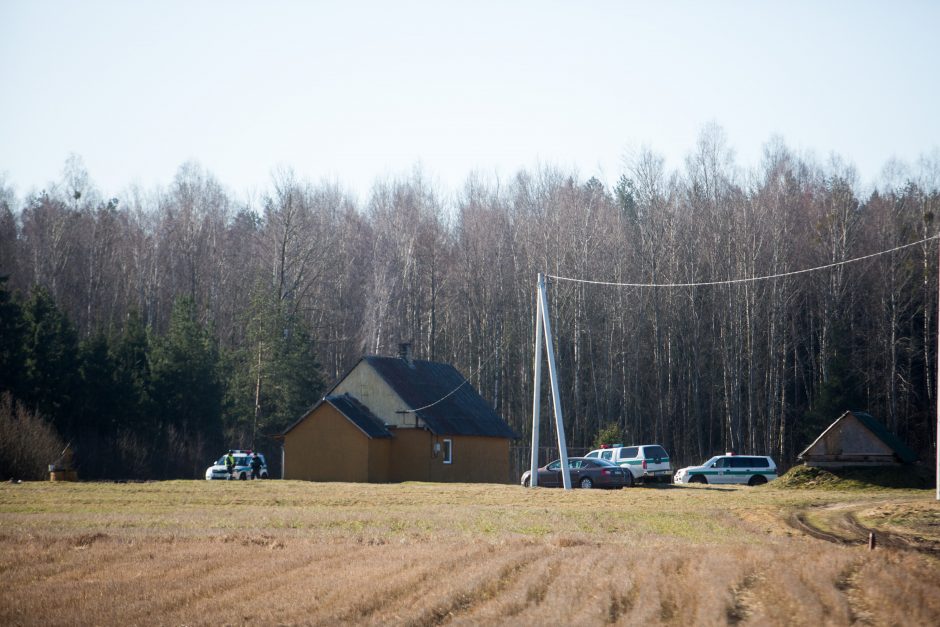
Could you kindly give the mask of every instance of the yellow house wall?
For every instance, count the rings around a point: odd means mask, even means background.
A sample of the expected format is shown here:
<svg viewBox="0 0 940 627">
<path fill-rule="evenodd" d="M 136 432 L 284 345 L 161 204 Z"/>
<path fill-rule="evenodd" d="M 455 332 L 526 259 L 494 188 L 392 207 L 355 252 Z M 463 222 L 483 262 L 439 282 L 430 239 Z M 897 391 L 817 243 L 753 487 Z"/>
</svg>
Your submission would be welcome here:
<svg viewBox="0 0 940 627">
<path fill-rule="evenodd" d="M 509 483 L 509 440 L 502 438 L 459 436 L 437 436 L 423 429 L 399 429 L 395 433 L 392 449 L 389 477 L 391 481 L 472 482 Z M 444 439 L 452 440 L 452 463 L 444 464 Z M 435 443 L 440 443 L 441 451 L 435 456 L 433 452 Z"/>
<path fill-rule="evenodd" d="M 349 393 L 365 405 L 379 418 L 387 425 L 404 426 L 415 426 L 416 416 L 411 413 L 400 413 L 410 409 L 393 390 L 369 364 L 363 360 L 358 363 L 353 369 L 334 389 L 330 394 L 338 394 Z"/>
<path fill-rule="evenodd" d="M 390 480 L 395 482 L 408 481 L 430 481 L 431 446 L 432 434 L 424 429 L 409 429 L 401 428 L 394 431 L 394 439 L 391 444 L 389 471 Z"/>
<path fill-rule="evenodd" d="M 368 441 L 368 481 L 375 483 L 384 483 L 390 481 L 389 476 L 389 468 L 391 447 L 393 440 L 386 438 L 375 438 Z"/>
<path fill-rule="evenodd" d="M 370 480 L 370 439 L 352 423 L 328 403 L 323 403 L 287 434 L 284 439 L 284 478 L 317 481 L 336 481 L 365 482 Z M 379 481 L 380 469 L 374 470 Z"/>
<path fill-rule="evenodd" d="M 469 482 L 508 483 L 510 479 L 509 456 L 509 440 L 504 438 L 461 436 L 434 436 L 432 441 L 441 443 L 441 452 L 431 463 L 430 481 L 441 482 Z M 452 440 L 452 464 L 443 464 L 444 439 Z"/>
</svg>

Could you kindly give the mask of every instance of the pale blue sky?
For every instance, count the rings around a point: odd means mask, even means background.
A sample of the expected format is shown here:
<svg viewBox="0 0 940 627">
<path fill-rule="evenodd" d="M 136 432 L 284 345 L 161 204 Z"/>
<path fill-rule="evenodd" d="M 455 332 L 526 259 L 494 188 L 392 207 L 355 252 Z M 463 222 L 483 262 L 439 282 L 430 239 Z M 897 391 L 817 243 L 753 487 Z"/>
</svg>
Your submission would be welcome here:
<svg viewBox="0 0 940 627">
<path fill-rule="evenodd" d="M 458 190 L 470 172 L 510 176 L 520 168 L 550 163 L 613 183 L 622 171 L 624 154 L 644 144 L 665 156 L 669 167 L 680 167 L 706 122 L 721 124 L 741 166 L 757 166 L 763 145 L 776 133 L 797 151 L 812 151 L 822 160 L 834 151 L 857 166 L 864 183 L 874 181 L 891 157 L 911 162 L 940 145 L 940 2 L 480 2 L 241 2 L 0 0 L 0 170 L 22 195 L 59 177 L 68 154 L 77 153 L 104 194 L 117 196 L 128 184 L 167 185 L 182 162 L 195 159 L 238 195 L 265 188 L 275 167 L 290 166 L 303 178 L 337 180 L 364 197 L 375 178 L 407 174 L 417 162 L 445 193 Z"/>
</svg>

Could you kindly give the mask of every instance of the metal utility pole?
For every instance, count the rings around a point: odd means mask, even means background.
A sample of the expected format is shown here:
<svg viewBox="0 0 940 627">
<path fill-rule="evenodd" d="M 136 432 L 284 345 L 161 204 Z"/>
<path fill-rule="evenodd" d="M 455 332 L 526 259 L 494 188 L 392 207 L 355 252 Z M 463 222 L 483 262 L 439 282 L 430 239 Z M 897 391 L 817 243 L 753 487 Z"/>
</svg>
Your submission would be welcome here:
<svg viewBox="0 0 940 627">
<path fill-rule="evenodd" d="M 536 487 L 538 483 L 538 466 L 540 412 L 542 333 L 543 335 L 542 320 L 541 298 L 537 296 L 536 307 L 534 369 L 533 386 L 534 390 L 532 428 L 530 477 L 530 487 Z M 539 274 L 539 285 L 543 276 Z"/>
<path fill-rule="evenodd" d="M 940 245 L 938 245 L 938 301 L 937 322 L 938 326 L 937 335 L 937 369 L 935 372 L 935 381 L 937 388 L 935 397 L 937 416 L 937 428 L 935 440 L 935 449 L 936 457 L 935 462 L 936 500 L 940 501 Z"/>
<path fill-rule="evenodd" d="M 541 344 L 543 332 L 549 367 L 549 372 L 552 389 L 553 404 L 562 473 L 563 486 L 565 490 L 572 490 L 561 404 L 557 372 L 553 347 L 548 307 L 546 284 L 544 275 L 540 273 L 538 277 L 537 291 L 536 332 L 536 345 L 534 369 L 534 387 L 532 441 L 530 486 L 537 486 L 537 480 L 539 437 L 538 424 L 540 413 L 540 394 L 542 353 Z"/>
</svg>

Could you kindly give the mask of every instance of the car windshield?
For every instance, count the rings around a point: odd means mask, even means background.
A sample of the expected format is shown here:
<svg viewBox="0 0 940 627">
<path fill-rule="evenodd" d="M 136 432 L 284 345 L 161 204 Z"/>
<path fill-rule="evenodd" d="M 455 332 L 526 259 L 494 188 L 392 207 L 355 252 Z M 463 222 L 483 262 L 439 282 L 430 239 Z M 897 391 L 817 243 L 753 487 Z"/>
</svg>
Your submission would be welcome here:
<svg viewBox="0 0 940 627">
<path fill-rule="evenodd" d="M 721 456 L 714 456 L 702 464 L 700 465 L 704 467 L 709 466 L 717 461 Z"/>
</svg>

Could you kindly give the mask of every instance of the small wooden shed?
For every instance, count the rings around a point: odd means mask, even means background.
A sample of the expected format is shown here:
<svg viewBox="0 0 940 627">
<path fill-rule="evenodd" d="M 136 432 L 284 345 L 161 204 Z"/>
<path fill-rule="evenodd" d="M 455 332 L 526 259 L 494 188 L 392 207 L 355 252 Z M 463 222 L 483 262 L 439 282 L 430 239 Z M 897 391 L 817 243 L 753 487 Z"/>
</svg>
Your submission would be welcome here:
<svg viewBox="0 0 940 627">
<path fill-rule="evenodd" d="M 454 367 L 448 364 L 411 359 L 409 347 L 403 346 L 399 357 L 365 356 L 331 388 L 325 397 L 282 434 L 283 478 L 318 481 L 391 482 L 409 481 L 506 483 L 510 481 L 509 451 L 511 440 L 518 436 Z"/>
<path fill-rule="evenodd" d="M 855 466 L 889 466 L 915 462 L 918 456 L 880 422 L 867 413 L 858 411 L 847 411 L 834 422 L 811 444 L 797 456 L 807 465 L 828 468 Z"/>
</svg>

